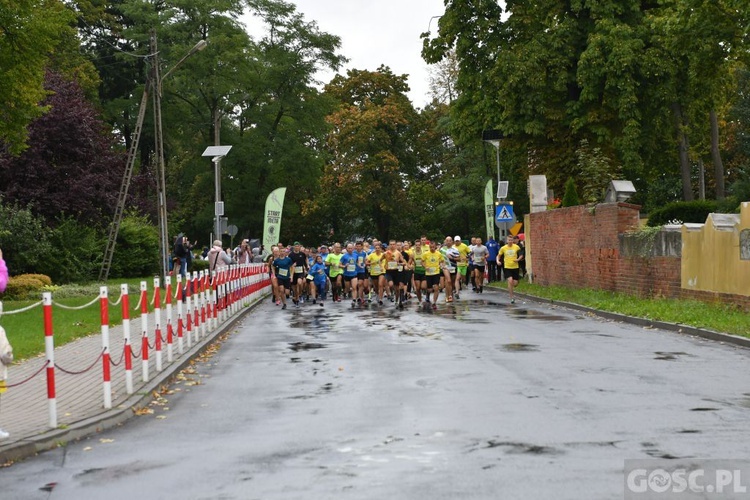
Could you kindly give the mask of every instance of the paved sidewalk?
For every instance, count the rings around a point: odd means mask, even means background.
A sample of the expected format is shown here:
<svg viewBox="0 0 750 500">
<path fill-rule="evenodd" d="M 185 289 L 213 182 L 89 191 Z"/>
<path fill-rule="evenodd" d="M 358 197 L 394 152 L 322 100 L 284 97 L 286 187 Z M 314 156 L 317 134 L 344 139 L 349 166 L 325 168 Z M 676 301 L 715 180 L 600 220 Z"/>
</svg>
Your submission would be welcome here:
<svg viewBox="0 0 750 500">
<path fill-rule="evenodd" d="M 50 428 L 49 403 L 47 396 L 46 356 L 41 356 L 10 365 L 8 384 L 13 385 L 34 376 L 22 385 L 10 388 L 0 396 L 0 428 L 10 433 L 10 438 L 0 441 L 0 465 L 10 460 L 17 460 L 120 423 L 132 416 L 134 407 L 146 405 L 151 398 L 151 393 L 183 368 L 211 342 L 230 327 L 263 299 L 261 298 L 225 321 L 212 331 L 206 327 L 206 336 L 196 338 L 196 329 L 192 330 L 192 347 L 188 347 L 186 330 L 183 337 L 183 354 L 179 353 L 176 327 L 174 332 L 173 361 L 169 364 L 167 357 L 165 310 L 161 313 L 162 336 L 165 340 L 162 346 L 162 371 L 156 371 L 156 351 L 149 349 L 149 382 L 143 381 L 143 363 L 141 358 L 142 324 L 140 317 L 131 319 L 130 324 L 132 349 L 139 358 L 132 358 L 133 395 L 127 394 L 125 372 L 123 326 L 119 325 L 109 328 L 111 361 L 111 376 L 112 410 L 104 409 L 102 346 L 102 334 L 96 334 L 71 342 L 55 349 L 55 377 L 57 416 L 57 428 Z M 151 347 L 155 345 L 155 317 L 153 312 L 148 315 L 148 336 Z M 70 372 L 86 372 L 73 375 L 65 373 L 63 369 Z"/>
</svg>

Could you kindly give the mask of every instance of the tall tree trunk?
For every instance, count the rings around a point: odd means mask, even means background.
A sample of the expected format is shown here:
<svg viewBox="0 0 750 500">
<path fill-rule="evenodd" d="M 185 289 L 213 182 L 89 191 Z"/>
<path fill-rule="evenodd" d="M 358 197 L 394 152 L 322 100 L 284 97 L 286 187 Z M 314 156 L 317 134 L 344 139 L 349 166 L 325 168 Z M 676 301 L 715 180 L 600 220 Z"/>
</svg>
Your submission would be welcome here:
<svg viewBox="0 0 750 500">
<path fill-rule="evenodd" d="M 685 130 L 686 126 L 680 103 L 674 103 L 672 107 L 675 119 L 677 130 L 679 146 L 679 154 L 681 175 L 684 201 L 692 201 L 694 198 L 691 180 L 691 168 L 689 158 L 689 144 L 687 135 Z"/>
<path fill-rule="evenodd" d="M 714 168 L 715 187 L 717 199 L 723 199 L 725 196 L 725 179 L 723 163 L 721 157 L 719 147 L 719 129 L 716 111 L 712 109 L 710 112 L 711 132 L 711 156 Z"/>
</svg>

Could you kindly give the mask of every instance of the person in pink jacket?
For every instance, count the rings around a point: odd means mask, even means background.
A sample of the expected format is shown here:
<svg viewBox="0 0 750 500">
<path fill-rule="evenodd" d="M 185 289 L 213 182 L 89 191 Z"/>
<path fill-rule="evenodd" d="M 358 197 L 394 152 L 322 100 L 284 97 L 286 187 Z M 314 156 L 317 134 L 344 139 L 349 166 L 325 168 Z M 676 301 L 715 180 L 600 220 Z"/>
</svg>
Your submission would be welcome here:
<svg viewBox="0 0 750 500">
<path fill-rule="evenodd" d="M 5 331 L 0 325 L 0 381 L 2 381 L 4 386 L 7 379 L 7 366 L 12 362 L 13 358 L 12 349 L 7 339 Z M 0 293 L 5 291 L 8 281 L 8 269 L 2 257 L 2 250 L 0 250 Z M 9 438 L 10 434 L 0 428 L 0 440 Z"/>
<path fill-rule="evenodd" d="M 5 291 L 9 279 L 8 270 L 4 260 L 2 256 L 2 250 L 0 250 L 0 293 Z"/>
</svg>

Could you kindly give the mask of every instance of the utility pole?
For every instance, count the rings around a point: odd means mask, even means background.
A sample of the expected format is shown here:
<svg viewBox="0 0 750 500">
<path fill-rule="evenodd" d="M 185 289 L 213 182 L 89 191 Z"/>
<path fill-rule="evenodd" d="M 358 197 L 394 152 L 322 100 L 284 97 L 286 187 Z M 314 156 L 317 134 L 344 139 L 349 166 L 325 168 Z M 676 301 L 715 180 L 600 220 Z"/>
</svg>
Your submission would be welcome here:
<svg viewBox="0 0 750 500">
<path fill-rule="evenodd" d="M 152 29 L 150 36 L 151 52 L 154 56 L 154 62 L 152 66 L 152 82 L 156 82 L 157 87 L 153 93 L 156 168 L 155 172 L 157 188 L 157 215 L 160 239 L 161 277 L 167 276 L 169 269 L 169 241 L 166 202 L 166 186 L 162 121 L 161 98 L 161 82 L 156 34 Z"/>
</svg>

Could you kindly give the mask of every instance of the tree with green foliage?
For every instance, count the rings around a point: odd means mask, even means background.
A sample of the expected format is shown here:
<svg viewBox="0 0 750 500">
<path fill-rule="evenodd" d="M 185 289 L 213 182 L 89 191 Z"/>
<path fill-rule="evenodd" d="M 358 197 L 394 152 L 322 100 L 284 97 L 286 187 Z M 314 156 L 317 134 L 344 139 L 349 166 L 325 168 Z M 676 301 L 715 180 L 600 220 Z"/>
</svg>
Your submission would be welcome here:
<svg viewBox="0 0 750 500">
<path fill-rule="evenodd" d="M 661 175 L 682 176 L 683 198 L 692 196 L 690 165 L 691 137 L 712 138 L 712 157 L 720 171 L 716 127 L 721 118 L 711 113 L 723 113 L 731 86 L 727 71 L 747 57 L 747 10 L 738 0 L 670 0 L 663 3 L 637 0 L 592 2 L 553 0 L 533 1 L 507 0 L 504 11 L 496 2 L 463 2 L 448 0 L 435 37 L 424 33 L 423 58 L 433 64 L 455 53 L 459 67 L 455 108 L 458 137 L 476 137 L 483 128 L 498 128 L 508 136 L 505 147 L 518 151 L 517 158 L 526 158 L 526 173 L 545 173 L 553 189 L 559 189 L 567 177 L 580 175 L 574 154 L 581 140 L 587 140 L 615 164 L 622 165 L 625 178 L 632 178 L 642 193 Z"/>
<path fill-rule="evenodd" d="M 29 126 L 29 148 L 18 156 L 0 152 L 0 191 L 4 193 L 6 201 L 24 206 L 32 205 L 35 212 L 42 215 L 51 222 L 63 212 L 90 224 L 100 225 L 111 216 L 121 181 L 124 165 L 124 157 L 108 127 L 100 120 L 95 110 L 78 85 L 53 72 L 48 72 L 45 87 L 50 94 L 42 103 L 50 111 L 35 119 Z"/>
<path fill-rule="evenodd" d="M 325 167 L 318 195 L 306 204 L 305 209 L 310 216 L 326 218 L 334 235 L 373 235 L 386 240 L 392 235 L 400 234 L 399 222 L 402 214 L 409 213 L 408 186 L 417 169 L 415 143 L 418 115 L 406 95 L 409 89 L 406 75 L 395 75 L 388 67 L 382 66 L 375 71 L 349 70 L 346 76 L 337 75 L 325 88 L 326 93 L 339 103 L 338 108 L 327 118 L 331 129 L 325 144 L 330 159 Z"/>
<path fill-rule="evenodd" d="M 61 0 L 5 0 L 0 3 L 0 142 L 4 143 L 3 149 L 13 154 L 17 154 L 27 147 L 27 127 L 35 119 L 41 116 L 47 109 L 41 103 L 47 95 L 44 84 L 46 70 L 50 62 L 50 58 L 66 35 L 70 35 L 72 29 L 70 24 L 73 19 L 73 14 Z"/>
<path fill-rule="evenodd" d="M 566 182 L 565 187 L 565 191 L 562 199 L 561 206 L 564 207 L 570 207 L 580 205 L 580 201 L 577 192 L 576 185 L 574 180 L 571 176 Z"/>
</svg>

